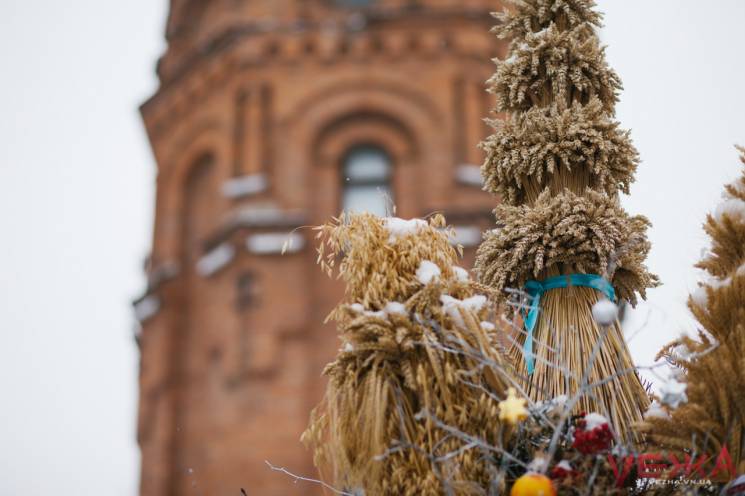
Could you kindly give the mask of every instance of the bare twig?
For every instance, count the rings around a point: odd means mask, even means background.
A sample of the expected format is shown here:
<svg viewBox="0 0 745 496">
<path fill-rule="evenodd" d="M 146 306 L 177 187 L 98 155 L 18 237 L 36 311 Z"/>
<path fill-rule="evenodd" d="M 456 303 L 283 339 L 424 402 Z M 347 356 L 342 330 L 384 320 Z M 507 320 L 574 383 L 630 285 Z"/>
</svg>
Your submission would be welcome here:
<svg viewBox="0 0 745 496">
<path fill-rule="evenodd" d="M 336 494 L 344 496 L 358 496 L 358 495 L 340 490 L 320 480 L 305 477 L 296 475 L 292 473 L 286 469 L 282 467 L 278 467 L 273 465 L 268 461 L 264 460 L 271 470 L 286 474 L 287 475 L 294 479 L 294 482 L 302 481 L 311 483 L 318 484 Z"/>
</svg>

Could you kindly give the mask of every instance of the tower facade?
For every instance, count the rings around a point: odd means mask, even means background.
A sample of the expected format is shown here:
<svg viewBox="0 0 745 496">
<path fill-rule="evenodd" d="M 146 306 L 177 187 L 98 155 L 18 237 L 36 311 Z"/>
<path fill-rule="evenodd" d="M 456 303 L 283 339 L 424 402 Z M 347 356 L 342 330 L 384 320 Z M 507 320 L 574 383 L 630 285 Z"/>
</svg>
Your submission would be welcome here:
<svg viewBox="0 0 745 496">
<path fill-rule="evenodd" d="M 321 323 L 343 293 L 338 282 L 326 278 L 316 266 L 312 230 L 301 226 L 321 224 L 344 209 L 384 212 L 394 203 L 397 217 L 419 217 L 443 211 L 466 249 L 464 265 L 469 268 L 482 231 L 492 224 L 492 198 L 481 190 L 477 143 L 488 134 L 484 119 L 492 105 L 483 85 L 494 69 L 490 59 L 506 51 L 489 32 L 498 2 L 487 0 L 172 0 L 167 28 L 168 50 L 158 63 L 159 91 L 140 108 L 158 166 L 156 207 L 152 251 L 147 264 L 148 288 L 133 306 L 140 323 L 141 358 L 138 439 L 142 453 L 141 495 L 148 496 L 192 494 L 239 495 L 241 489 L 259 495 L 320 494 L 320 487 L 293 484 L 290 478 L 269 469 L 265 461 L 308 477 L 315 474 L 311 458 L 299 441 L 313 406 L 320 400 L 325 385 L 320 372 L 339 346 L 334 327 Z"/>
</svg>

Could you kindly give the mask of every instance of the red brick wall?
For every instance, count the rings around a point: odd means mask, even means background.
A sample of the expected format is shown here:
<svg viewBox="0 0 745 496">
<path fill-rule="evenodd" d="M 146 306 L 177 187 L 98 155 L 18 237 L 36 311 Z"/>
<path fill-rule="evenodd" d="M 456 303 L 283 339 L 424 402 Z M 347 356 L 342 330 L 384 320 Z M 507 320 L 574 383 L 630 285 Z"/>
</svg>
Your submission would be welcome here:
<svg viewBox="0 0 745 496">
<path fill-rule="evenodd" d="M 320 400 L 324 385 L 319 373 L 336 352 L 337 340 L 334 328 L 321 322 L 342 295 L 340 287 L 317 270 L 311 230 L 297 231 L 306 244 L 296 252 L 258 254 L 247 249 L 247 238 L 267 233 L 286 233 L 299 226 L 320 224 L 340 211 L 340 161 L 350 146 L 373 142 L 386 150 L 394 162 L 393 191 L 399 217 L 422 216 L 441 209 L 455 225 L 489 228 L 494 199 L 473 185 L 462 184 L 457 177 L 459 164 L 481 164 L 481 152 L 475 147 L 487 131 L 482 121 L 491 105 L 483 84 L 494 70 L 490 59 L 505 51 L 488 32 L 496 2 L 483 0 L 378 1 L 372 9 L 360 12 L 334 8 L 333 2 L 288 0 L 196 2 L 173 0 L 168 29 L 169 48 L 159 64 L 162 87 L 141 109 L 158 165 L 156 215 L 146 300 L 159 302 L 158 311 L 142 321 L 139 432 L 142 460 L 141 494 L 146 496 L 192 494 L 238 495 L 241 487 L 256 495 L 320 494 L 318 487 L 295 485 L 290 478 L 268 470 L 265 460 L 303 475 L 315 476 L 310 456 L 298 441 L 312 407 Z M 261 173 L 267 181 L 266 189 L 241 198 L 228 198 L 221 189 L 230 178 Z M 198 264 L 215 247 L 235 253 L 220 269 L 208 274 Z M 469 249 L 463 266 L 470 267 L 474 250 Z"/>
</svg>

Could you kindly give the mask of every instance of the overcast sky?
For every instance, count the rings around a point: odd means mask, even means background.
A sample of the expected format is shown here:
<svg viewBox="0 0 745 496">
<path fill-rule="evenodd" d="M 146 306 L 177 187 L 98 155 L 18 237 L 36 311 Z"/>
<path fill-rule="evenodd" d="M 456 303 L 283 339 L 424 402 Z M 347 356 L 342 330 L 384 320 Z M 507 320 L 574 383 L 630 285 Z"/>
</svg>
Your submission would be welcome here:
<svg viewBox="0 0 745 496">
<path fill-rule="evenodd" d="M 135 440 L 137 359 L 129 301 L 145 287 L 140 265 L 149 248 L 152 222 L 154 163 L 136 107 L 156 90 L 155 61 L 164 49 L 165 0 L 1 0 L 0 5 L 0 385 L 0 495 L 136 495 L 139 457 Z M 630 211 L 647 215 L 653 221 L 650 267 L 666 285 L 650 292 L 649 302 L 635 311 L 628 326 L 632 331 L 649 321 L 630 346 L 638 363 L 649 364 L 660 345 L 694 326 L 683 303 L 697 276 L 692 267 L 706 243 L 700 224 L 718 201 L 724 183 L 735 178 L 739 170 L 733 143 L 745 143 L 745 29 L 745 0 L 606 0 L 598 2 L 607 15 L 603 38 L 610 62 L 626 83 L 617 116 L 631 132 L 644 160 L 626 205 Z"/>
<path fill-rule="evenodd" d="M 139 457 L 135 440 L 137 352 L 132 336 L 133 322 L 129 301 L 143 289 L 142 258 L 147 254 L 152 223 L 154 162 L 136 107 L 156 89 L 155 61 L 164 48 L 165 0 L 0 0 L 0 287 L 0 495 L 88 496 L 93 495 L 137 495 Z"/>
</svg>

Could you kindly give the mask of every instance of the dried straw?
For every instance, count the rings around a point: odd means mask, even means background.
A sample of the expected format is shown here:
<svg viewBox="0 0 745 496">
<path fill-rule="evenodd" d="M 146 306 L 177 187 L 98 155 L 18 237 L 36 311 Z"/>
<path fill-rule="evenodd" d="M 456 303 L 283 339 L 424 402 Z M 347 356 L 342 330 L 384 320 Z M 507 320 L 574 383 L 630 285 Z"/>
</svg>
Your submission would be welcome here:
<svg viewBox="0 0 745 496">
<path fill-rule="evenodd" d="M 323 371 L 329 380 L 325 398 L 314 412 L 304 440 L 313 447 L 322 478 L 348 493 L 398 495 L 485 494 L 486 488 L 504 485 L 494 471 L 494 448 L 510 437 L 510 428 L 499 425 L 498 404 L 513 373 L 499 342 L 499 331 L 492 325 L 482 323 L 489 313 L 484 297 L 476 294 L 477 284 L 455 267 L 457 251 L 450 245 L 442 216 L 436 216 L 428 222 L 412 220 L 405 231 L 391 230 L 390 221 L 367 214 L 345 215 L 319 228 L 319 262 L 330 275 L 341 257 L 338 274 L 346 282 L 347 297 L 329 316 L 337 322 L 343 345 L 336 360 Z M 426 260 L 435 264 L 441 273 L 425 284 L 416 273 Z"/>
<path fill-rule="evenodd" d="M 647 407 L 646 393 L 635 371 L 619 322 L 604 328 L 593 320 L 591 312 L 592 306 L 599 298 L 597 291 L 584 286 L 550 291 L 541 299 L 542 314 L 534 331 L 535 371 L 526 384 L 526 388 L 531 397 L 538 399 L 555 397 L 564 394 L 572 396 L 583 388 L 588 392 L 582 395 L 576 406 L 576 412 L 597 412 L 606 416 L 622 439 L 629 440 L 631 432 L 624 428 L 637 422 Z M 522 344 L 511 349 L 511 354 L 515 360 L 523 360 Z M 596 356 L 591 354 L 597 345 Z"/>
<path fill-rule="evenodd" d="M 643 263 L 650 246 L 645 236 L 648 220 L 627 215 L 618 203 L 618 190 L 627 192 L 639 159 L 627 133 L 612 118 L 620 83 L 618 76 L 608 67 L 595 30 L 601 19 L 592 0 L 516 0 L 509 2 L 511 10 L 498 16 L 501 22 L 495 29 L 500 37 L 511 39 L 510 58 L 498 62 L 497 72 L 490 81 L 498 102 L 497 111 L 511 113 L 505 124 L 494 120 L 495 134 L 482 144 L 488 155 L 482 170 L 487 190 L 501 195 L 505 204 L 494 210 L 500 228 L 489 233 L 478 252 L 476 270 L 481 282 L 499 290 L 519 288 L 529 279 L 541 280 L 561 274 L 596 273 L 609 279 L 620 297 L 635 304 L 637 294 L 644 297 L 646 288 L 658 285 L 656 277 L 648 273 Z M 618 321 L 604 328 L 593 320 L 592 308 L 602 295 L 590 288 L 572 287 L 550 290 L 541 298 L 541 309 L 534 334 L 537 369 L 524 383 L 533 399 L 545 399 L 587 388 L 588 392 L 578 404 L 577 411 L 594 411 L 608 416 L 618 436 L 629 439 L 631 425 L 640 419 L 650 401 L 636 373 Z M 519 337 L 511 352 L 515 359 L 521 359 L 524 336 Z"/>
</svg>

